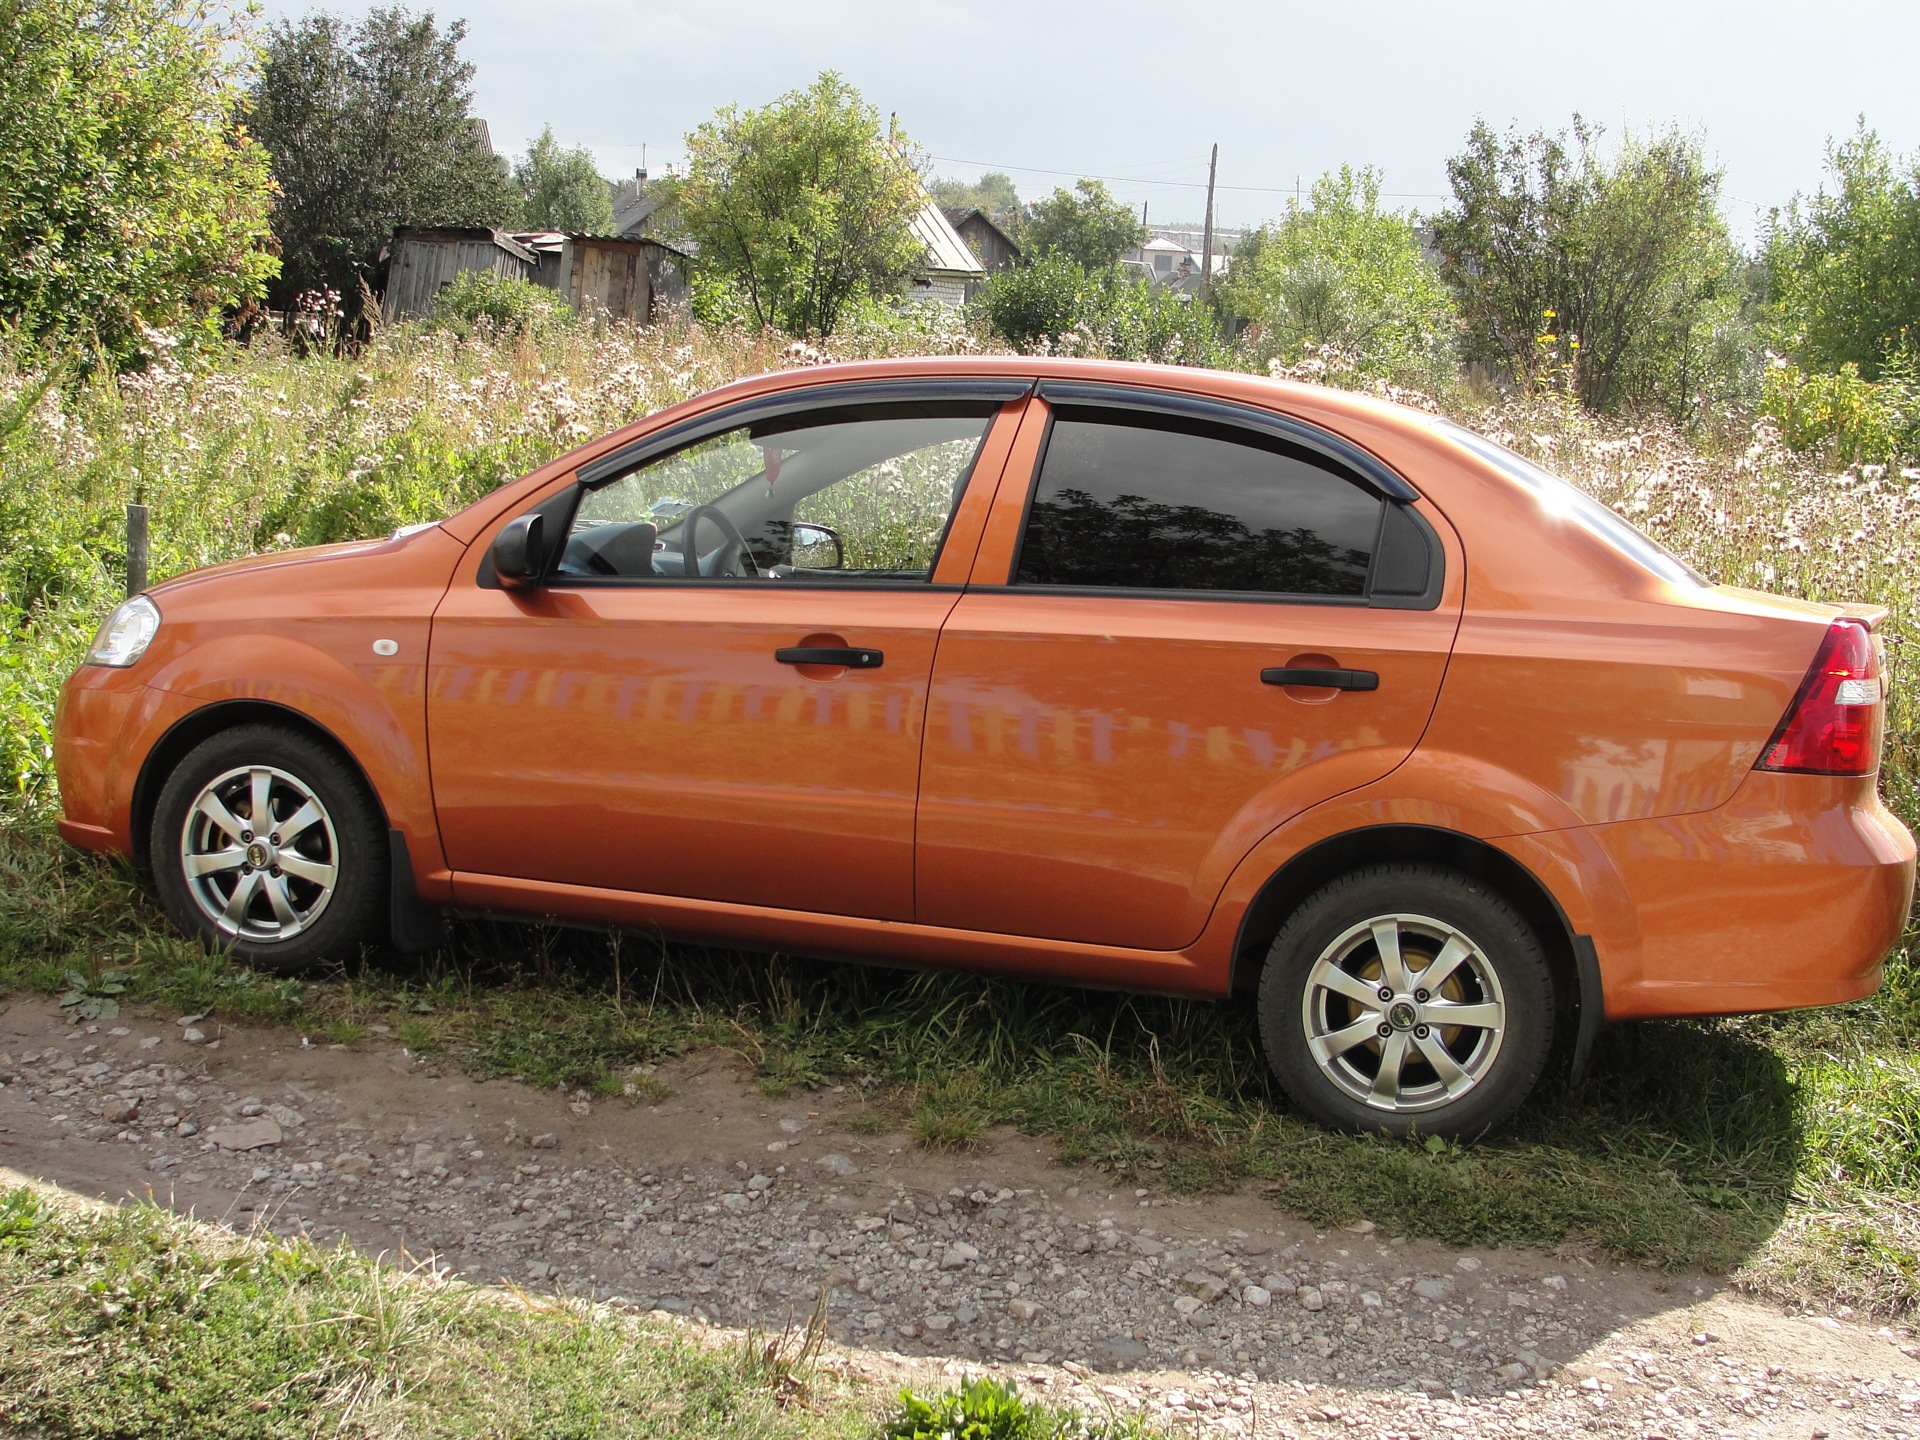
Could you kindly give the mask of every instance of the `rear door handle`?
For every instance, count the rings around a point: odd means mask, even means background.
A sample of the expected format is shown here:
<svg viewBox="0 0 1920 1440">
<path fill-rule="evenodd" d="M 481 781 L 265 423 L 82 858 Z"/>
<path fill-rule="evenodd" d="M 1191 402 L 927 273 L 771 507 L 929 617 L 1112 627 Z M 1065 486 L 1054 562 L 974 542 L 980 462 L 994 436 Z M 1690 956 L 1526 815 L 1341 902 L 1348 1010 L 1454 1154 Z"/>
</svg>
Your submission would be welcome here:
<svg viewBox="0 0 1920 1440">
<path fill-rule="evenodd" d="M 884 653 L 878 650 L 834 647 L 801 646 L 779 648 L 773 653 L 779 664 L 837 666 L 852 669 L 878 669 L 884 662 Z"/>
<path fill-rule="evenodd" d="M 1377 672 L 1365 670 L 1276 667 L 1261 670 L 1261 681 L 1268 685 L 1330 688 L 1352 691 L 1373 691 L 1378 689 L 1379 679 Z"/>
</svg>

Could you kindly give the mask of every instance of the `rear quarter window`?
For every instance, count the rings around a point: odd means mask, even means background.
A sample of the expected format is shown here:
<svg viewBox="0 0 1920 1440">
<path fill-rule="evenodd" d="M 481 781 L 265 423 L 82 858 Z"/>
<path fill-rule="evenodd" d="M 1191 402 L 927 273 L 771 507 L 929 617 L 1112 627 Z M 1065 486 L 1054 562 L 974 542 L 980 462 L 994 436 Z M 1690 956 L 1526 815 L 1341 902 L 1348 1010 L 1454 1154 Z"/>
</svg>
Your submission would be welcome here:
<svg viewBox="0 0 1920 1440">
<path fill-rule="evenodd" d="M 1706 586 L 1711 583 L 1688 564 L 1586 492 L 1492 440 L 1447 421 L 1439 421 L 1436 430 L 1530 489 L 1546 511 L 1570 518 L 1630 560 L 1669 583 Z"/>
</svg>

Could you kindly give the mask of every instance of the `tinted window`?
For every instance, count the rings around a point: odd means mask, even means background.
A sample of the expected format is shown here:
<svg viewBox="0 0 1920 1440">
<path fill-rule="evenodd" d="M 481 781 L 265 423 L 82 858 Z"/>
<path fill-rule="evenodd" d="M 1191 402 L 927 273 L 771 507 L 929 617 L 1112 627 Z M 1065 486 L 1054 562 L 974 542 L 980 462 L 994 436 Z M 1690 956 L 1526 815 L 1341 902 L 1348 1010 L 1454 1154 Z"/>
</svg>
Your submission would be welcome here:
<svg viewBox="0 0 1920 1440">
<path fill-rule="evenodd" d="M 1015 577 L 1022 584 L 1359 596 L 1365 592 L 1383 502 L 1316 457 L 1235 429 L 1116 413 L 1062 409 L 1053 422 Z"/>
</svg>

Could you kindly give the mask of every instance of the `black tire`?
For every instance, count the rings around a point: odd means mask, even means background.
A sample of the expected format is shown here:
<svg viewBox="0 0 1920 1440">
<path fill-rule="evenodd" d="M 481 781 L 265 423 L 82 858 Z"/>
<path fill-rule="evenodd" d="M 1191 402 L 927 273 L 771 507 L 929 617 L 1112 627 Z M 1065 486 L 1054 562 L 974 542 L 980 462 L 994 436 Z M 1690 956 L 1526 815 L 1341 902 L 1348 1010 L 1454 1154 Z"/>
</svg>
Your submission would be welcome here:
<svg viewBox="0 0 1920 1440">
<path fill-rule="evenodd" d="M 1531 1092 L 1544 1067 L 1553 1038 L 1554 984 L 1538 935 L 1507 900 L 1485 882 L 1436 865 L 1393 862 L 1353 871 L 1328 883 L 1299 906 L 1274 940 L 1260 981 L 1258 1015 L 1263 1047 L 1282 1086 L 1300 1110 L 1327 1126 L 1354 1131 L 1468 1137 L 1482 1134 L 1508 1119 Z M 1442 973 L 1437 995 L 1421 984 L 1437 963 Z M 1390 951 L 1400 954 L 1399 985 L 1390 984 Z"/>
<path fill-rule="evenodd" d="M 336 751 L 307 735 L 272 724 L 247 724 L 214 735 L 191 750 L 166 779 L 154 810 L 149 851 L 157 890 L 173 922 L 212 949 L 228 951 L 258 967 L 293 975 L 328 960 L 346 960 L 383 935 L 388 884 L 388 848 L 382 816 L 362 777 Z M 267 810 L 278 826 L 292 821 L 298 832 L 254 834 L 252 823 L 258 777 L 266 776 Z M 190 853 L 206 868 L 197 878 L 187 872 Z"/>
</svg>

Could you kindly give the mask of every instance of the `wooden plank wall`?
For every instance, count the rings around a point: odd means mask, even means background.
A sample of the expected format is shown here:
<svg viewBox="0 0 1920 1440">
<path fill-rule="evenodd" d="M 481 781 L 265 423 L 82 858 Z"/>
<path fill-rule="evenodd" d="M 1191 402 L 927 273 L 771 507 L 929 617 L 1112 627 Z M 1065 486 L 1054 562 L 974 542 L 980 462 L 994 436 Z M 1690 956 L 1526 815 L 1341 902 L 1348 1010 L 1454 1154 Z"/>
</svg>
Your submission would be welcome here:
<svg viewBox="0 0 1920 1440">
<path fill-rule="evenodd" d="M 579 309 L 599 308 L 617 317 L 645 322 L 649 318 L 651 297 L 648 269 L 643 248 L 628 242 L 597 243 L 592 240 L 572 239 L 568 243 L 571 263 L 567 268 L 568 281 L 566 292 L 569 303 Z"/>
<path fill-rule="evenodd" d="M 390 263 L 382 314 L 388 321 L 423 317 L 430 313 L 439 291 L 466 270 L 485 270 L 510 278 L 531 278 L 527 264 L 489 239 L 471 239 L 453 236 L 407 237 L 397 242 Z"/>
</svg>

